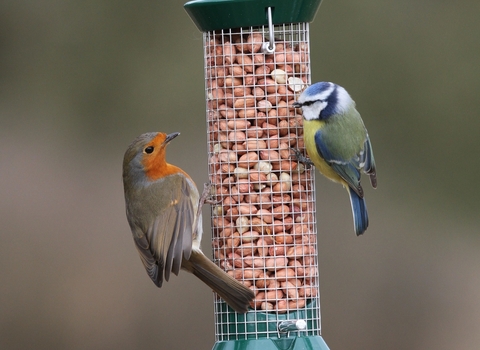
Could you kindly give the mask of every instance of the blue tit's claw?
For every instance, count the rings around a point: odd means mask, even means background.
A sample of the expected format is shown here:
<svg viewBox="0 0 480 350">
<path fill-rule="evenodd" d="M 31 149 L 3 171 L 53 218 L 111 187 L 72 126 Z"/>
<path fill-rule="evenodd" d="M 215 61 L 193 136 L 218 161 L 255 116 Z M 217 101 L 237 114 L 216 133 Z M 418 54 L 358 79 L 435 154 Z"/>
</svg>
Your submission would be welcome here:
<svg viewBox="0 0 480 350">
<path fill-rule="evenodd" d="M 294 158 L 299 162 L 303 164 L 304 164 L 306 169 L 309 169 L 314 165 L 312 161 L 307 157 L 302 154 L 299 149 L 295 148 L 291 148 L 290 150 L 293 151 L 294 155 L 291 157 Z"/>
</svg>

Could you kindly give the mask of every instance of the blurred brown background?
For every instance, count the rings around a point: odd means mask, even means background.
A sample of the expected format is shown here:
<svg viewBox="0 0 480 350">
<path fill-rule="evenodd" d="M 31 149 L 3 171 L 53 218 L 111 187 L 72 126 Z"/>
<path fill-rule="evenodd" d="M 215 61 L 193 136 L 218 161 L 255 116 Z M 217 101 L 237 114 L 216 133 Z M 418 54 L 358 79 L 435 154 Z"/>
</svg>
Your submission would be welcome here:
<svg viewBox="0 0 480 350">
<path fill-rule="evenodd" d="M 0 349 L 209 349 L 215 344 L 212 293 L 194 277 L 183 273 L 158 290 L 148 278 L 134 247 L 124 213 L 121 164 L 124 151 L 133 138 L 146 131 L 179 131 L 183 134 L 170 146 L 168 159 L 182 167 L 200 184 L 207 179 L 202 36 L 184 11 L 182 1 L 117 0 L 47 1 L 3 0 L 0 4 L 0 272 Z M 317 201 L 323 337 L 331 349 L 477 349 L 480 342 L 480 233 L 478 173 L 480 169 L 480 60 L 479 25 L 480 2 L 474 0 L 454 1 L 345 1 L 325 0 L 310 28 L 313 81 L 330 80 L 345 86 L 355 99 L 371 136 L 378 166 L 379 188 L 375 191 L 365 185 L 371 225 L 364 237 L 355 238 L 348 198 L 344 190 L 317 175 Z M 209 252 L 209 231 L 207 226 L 203 250 Z"/>
</svg>

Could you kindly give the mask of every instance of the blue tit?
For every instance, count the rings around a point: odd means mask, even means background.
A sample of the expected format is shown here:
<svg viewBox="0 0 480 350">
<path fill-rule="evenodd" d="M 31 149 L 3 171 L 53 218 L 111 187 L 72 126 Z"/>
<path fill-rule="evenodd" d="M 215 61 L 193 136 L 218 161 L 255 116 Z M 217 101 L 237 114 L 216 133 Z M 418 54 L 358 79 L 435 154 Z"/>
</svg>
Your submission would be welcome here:
<svg viewBox="0 0 480 350">
<path fill-rule="evenodd" d="M 357 236 L 363 234 L 367 228 L 369 223 L 363 188 L 360 183 L 361 172 L 368 173 L 372 187 L 377 188 L 376 169 L 372 148 L 368 134 L 361 117 L 355 107 L 355 103 L 346 90 L 342 87 L 330 82 L 319 82 L 308 87 L 293 105 L 297 108 L 302 108 L 304 123 L 304 140 L 308 156 L 318 170 L 326 177 L 335 182 L 342 184 L 348 191 L 352 208 L 355 232 Z"/>
</svg>

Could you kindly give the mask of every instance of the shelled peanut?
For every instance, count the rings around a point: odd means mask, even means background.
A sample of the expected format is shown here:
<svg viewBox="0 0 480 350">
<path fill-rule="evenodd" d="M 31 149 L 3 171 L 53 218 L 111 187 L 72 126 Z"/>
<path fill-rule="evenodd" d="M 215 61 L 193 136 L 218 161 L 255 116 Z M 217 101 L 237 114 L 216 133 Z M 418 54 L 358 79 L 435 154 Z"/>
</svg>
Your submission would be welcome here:
<svg viewBox="0 0 480 350">
<path fill-rule="evenodd" d="M 213 185 L 217 202 L 212 208 L 212 219 L 214 254 L 219 265 L 235 278 L 251 288 L 256 296 L 251 307 L 267 311 L 285 312 L 304 307 L 308 300 L 318 295 L 318 272 L 316 260 L 316 244 L 315 209 L 312 171 L 292 157 L 291 149 L 296 148 L 304 152 L 302 120 L 301 112 L 294 109 L 291 105 L 309 81 L 308 43 L 296 41 L 276 41 L 274 54 L 262 53 L 263 34 L 256 32 L 248 34 L 217 35 L 206 42 L 206 76 L 210 181 Z"/>
</svg>

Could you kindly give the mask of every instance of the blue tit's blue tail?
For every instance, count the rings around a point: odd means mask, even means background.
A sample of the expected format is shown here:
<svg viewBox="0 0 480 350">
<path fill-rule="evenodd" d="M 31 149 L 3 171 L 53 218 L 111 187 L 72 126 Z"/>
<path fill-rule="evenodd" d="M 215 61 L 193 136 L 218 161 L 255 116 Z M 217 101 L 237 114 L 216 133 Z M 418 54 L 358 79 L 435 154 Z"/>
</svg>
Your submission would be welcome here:
<svg viewBox="0 0 480 350">
<path fill-rule="evenodd" d="M 353 216 L 355 232 L 357 236 L 363 234 L 367 228 L 369 223 L 367 209 L 365 199 L 360 197 L 354 190 L 349 187 L 348 189 L 349 193 Z"/>
</svg>

